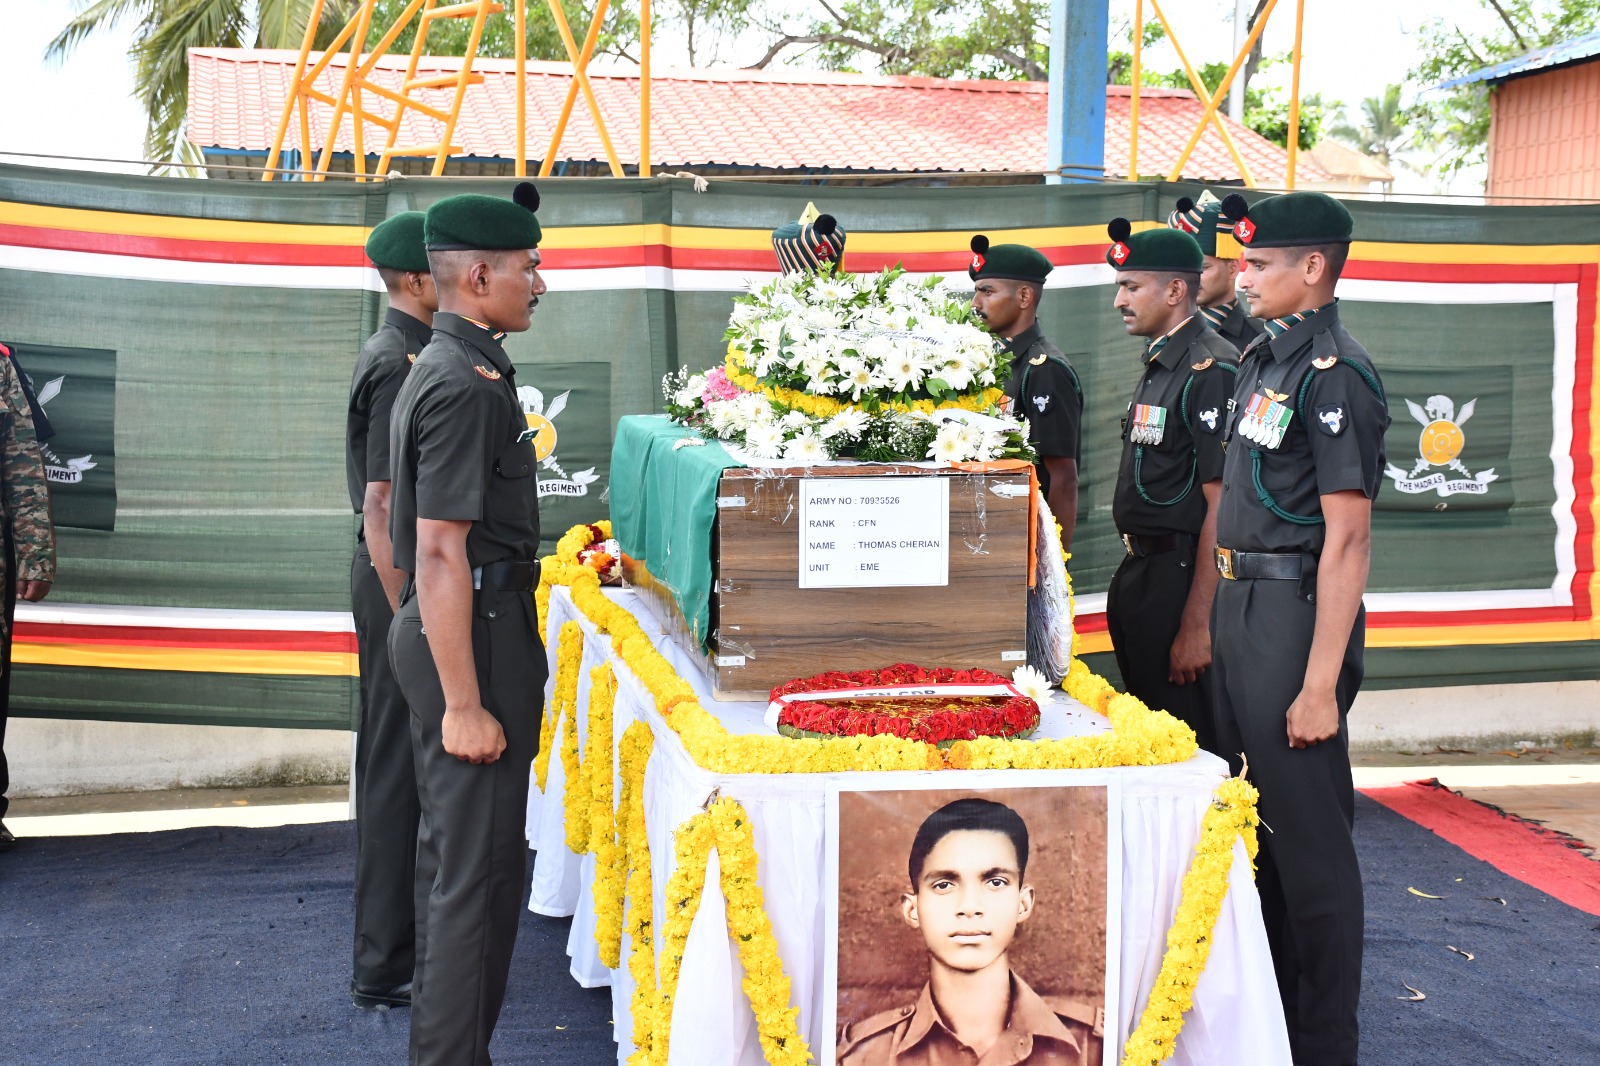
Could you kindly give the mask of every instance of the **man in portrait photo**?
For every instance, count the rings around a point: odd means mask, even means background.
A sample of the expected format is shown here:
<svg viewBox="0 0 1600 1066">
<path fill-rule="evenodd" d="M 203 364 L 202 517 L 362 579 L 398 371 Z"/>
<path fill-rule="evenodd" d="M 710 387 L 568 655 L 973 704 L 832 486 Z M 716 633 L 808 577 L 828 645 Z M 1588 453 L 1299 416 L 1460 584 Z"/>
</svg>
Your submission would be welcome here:
<svg viewBox="0 0 1600 1066">
<path fill-rule="evenodd" d="M 1041 998 L 1012 967 L 1010 952 L 1019 928 L 1033 916 L 1040 900 L 1028 879 L 1029 833 L 1026 823 L 1009 805 L 970 796 L 947 803 L 925 818 L 912 841 L 908 861 L 908 885 L 899 902 L 899 915 L 905 926 L 921 935 L 929 966 L 929 978 L 914 1004 L 882 1012 L 844 1027 L 837 1047 L 838 1066 L 943 1066 L 948 1063 L 978 1062 L 985 1066 L 1065 1066 L 1101 1066 L 1102 1041 L 1094 1010 Z"/>
</svg>

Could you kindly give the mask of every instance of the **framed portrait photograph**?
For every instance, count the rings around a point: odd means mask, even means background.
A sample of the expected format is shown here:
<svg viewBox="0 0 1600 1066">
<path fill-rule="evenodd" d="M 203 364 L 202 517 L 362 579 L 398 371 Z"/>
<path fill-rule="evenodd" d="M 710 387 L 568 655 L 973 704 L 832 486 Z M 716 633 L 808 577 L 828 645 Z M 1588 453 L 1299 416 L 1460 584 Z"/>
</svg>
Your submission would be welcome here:
<svg viewBox="0 0 1600 1066">
<path fill-rule="evenodd" d="M 1117 1009 L 1121 879 L 1120 792 L 1115 776 L 1083 771 L 969 774 L 970 787 L 952 788 L 945 774 L 830 792 L 828 799 L 827 923 L 823 998 L 826 1047 L 814 1049 L 823 1066 L 935 1066 L 962 1061 L 1004 1066 L 1115 1066 L 1121 1056 Z"/>
</svg>

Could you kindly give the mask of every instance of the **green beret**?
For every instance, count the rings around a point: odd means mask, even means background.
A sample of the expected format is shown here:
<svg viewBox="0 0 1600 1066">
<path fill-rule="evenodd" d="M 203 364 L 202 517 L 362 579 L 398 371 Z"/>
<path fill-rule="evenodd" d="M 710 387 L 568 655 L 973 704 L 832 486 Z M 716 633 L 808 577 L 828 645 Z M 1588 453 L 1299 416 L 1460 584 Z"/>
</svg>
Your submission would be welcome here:
<svg viewBox="0 0 1600 1066">
<path fill-rule="evenodd" d="M 1222 212 L 1222 203 L 1208 190 L 1204 190 L 1198 202 L 1186 197 L 1180 198 L 1168 221 L 1168 227 L 1194 235 L 1205 255 L 1236 260 L 1243 250 L 1232 232 L 1237 220 Z"/>
<path fill-rule="evenodd" d="M 1112 220 L 1106 229 L 1114 243 L 1105 255 L 1107 263 L 1120 271 L 1144 271 L 1201 273 L 1204 267 L 1204 254 L 1195 237 L 1184 231 L 1168 228 L 1153 228 L 1134 234 L 1129 220 L 1120 217 Z"/>
<path fill-rule="evenodd" d="M 366 255 L 376 267 L 427 274 L 429 270 L 424 239 L 424 214 L 419 211 L 407 211 L 387 219 L 374 228 L 365 244 Z"/>
<path fill-rule="evenodd" d="M 793 222 L 784 224 L 773 231 L 771 240 L 781 266 L 785 273 L 816 271 L 825 263 L 840 264 L 846 241 L 846 232 L 832 215 L 820 214 L 811 222 Z"/>
<path fill-rule="evenodd" d="M 461 250 L 513 250 L 535 248 L 539 243 L 543 232 L 535 215 L 540 197 L 532 182 L 521 182 L 515 188 L 512 200 L 476 194 L 457 195 L 436 202 L 427 211 L 425 229 L 427 249 L 434 251 Z"/>
<path fill-rule="evenodd" d="M 972 237 L 970 244 L 973 256 L 968 269 L 969 276 L 974 282 L 986 279 L 999 279 L 1031 282 L 1042 286 L 1054 267 L 1049 259 L 1033 248 L 1019 244 L 990 245 L 988 238 L 982 234 Z"/>
<path fill-rule="evenodd" d="M 1336 199 L 1321 192 L 1292 192 L 1265 198 L 1250 206 L 1240 194 L 1230 194 L 1222 203 L 1223 213 L 1239 220 L 1235 226 L 1235 233 L 1241 245 L 1258 248 L 1297 247 L 1350 242 L 1354 222 L 1348 210 Z"/>
</svg>

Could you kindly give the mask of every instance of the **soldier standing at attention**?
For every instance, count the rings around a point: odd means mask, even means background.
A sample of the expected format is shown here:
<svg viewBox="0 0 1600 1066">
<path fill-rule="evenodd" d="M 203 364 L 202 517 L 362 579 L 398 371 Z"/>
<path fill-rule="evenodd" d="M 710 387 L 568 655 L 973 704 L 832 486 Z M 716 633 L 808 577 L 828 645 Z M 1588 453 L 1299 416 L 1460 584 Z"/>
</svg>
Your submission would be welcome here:
<svg viewBox="0 0 1600 1066">
<path fill-rule="evenodd" d="M 1239 352 L 1264 331 L 1261 324 L 1249 316 L 1241 305 L 1236 292 L 1241 246 L 1232 232 L 1236 221 L 1222 213 L 1221 202 L 1207 189 L 1197 203 L 1184 196 L 1177 201 L 1176 209 L 1169 217 L 1169 227 L 1194 235 L 1205 255 L 1199 290 L 1199 307 L 1213 329 Z"/>
<path fill-rule="evenodd" d="M 1069 551 L 1078 512 L 1078 462 L 1083 401 L 1082 388 L 1074 368 L 1057 347 L 1044 337 L 1036 319 L 1046 280 L 1053 267 L 1047 257 L 1030 247 L 1014 244 L 990 246 L 986 236 L 972 237 L 973 256 L 968 272 L 975 284 L 973 311 L 1002 342 L 1012 358 L 1005 387 L 1007 412 L 1027 421 L 1029 442 L 1038 455 L 1037 471 L 1044 497 L 1061 530 L 1063 549 Z"/>
<path fill-rule="evenodd" d="M 31 412 L 32 402 L 9 348 L 0 344 L 0 527 L 0 535 L 4 540 L 4 569 L 0 571 L 0 583 L 4 588 L 4 613 L 0 631 L 1 662 L 0 691 L 5 700 L 0 705 L 0 851 L 9 851 L 17 841 L 3 821 L 8 805 L 9 770 L 2 748 L 8 714 L 11 673 L 11 646 L 15 605 L 18 599 L 36 602 L 46 598 L 55 578 L 55 535 L 50 509 L 48 483 Z"/>
<path fill-rule="evenodd" d="M 1133 235 L 1127 219 L 1117 218 L 1107 228 L 1113 242 L 1106 259 L 1117 271 L 1116 306 L 1130 335 L 1146 338 L 1141 374 L 1123 422 L 1122 449 L 1112 511 L 1126 554 L 1109 584 L 1106 621 L 1126 690 L 1153 708 L 1166 710 L 1190 725 L 1203 749 L 1215 751 L 1208 668 L 1211 660 L 1210 613 L 1218 579 L 1214 564 L 1216 505 L 1220 495 L 1223 460 L 1221 434 L 1239 354 L 1196 312 L 1203 253 L 1193 236 L 1170 229 L 1151 229 Z"/>
<path fill-rule="evenodd" d="M 481 195 L 452 196 L 433 205 L 426 214 L 425 239 L 439 301 L 432 338 L 404 382 L 392 414 L 393 485 L 391 519 L 394 565 L 409 575 L 388 638 L 393 667 L 410 709 L 421 812 L 417 866 L 419 902 L 410 1038 L 411 1066 L 489 1066 L 488 1048 L 504 998 L 525 881 L 525 813 L 547 669 L 533 601 L 540 536 L 533 436 L 517 398 L 514 369 L 501 343 L 506 333 L 525 331 L 545 286 L 539 272 L 538 192 L 530 182 L 517 185 L 513 202 Z"/>
<path fill-rule="evenodd" d="M 1267 332 L 1244 352 L 1234 393 L 1217 524 L 1217 564 L 1222 577 L 1211 618 L 1218 742 L 1238 773 L 1243 755 L 1260 794 L 1260 816 L 1272 831 L 1262 834 L 1257 881 L 1295 1062 L 1304 1066 L 1347 1066 L 1358 1061 L 1357 1015 L 1363 942 L 1363 891 L 1352 835 L 1353 795 L 1346 718 L 1363 678 L 1364 615 L 1362 600 L 1369 572 L 1371 511 L 1384 465 L 1383 435 L 1390 421 L 1382 386 L 1369 355 L 1341 324 L 1335 292 L 1354 227 L 1348 210 L 1325 194 L 1296 192 L 1247 205 L 1236 193 L 1223 202 L 1243 248 L 1242 289 Z"/>
<path fill-rule="evenodd" d="M 357 843 L 352 999 L 361 1008 L 409 1005 L 414 961 L 415 915 L 414 878 L 419 810 L 411 747 L 410 714 L 389 662 L 387 635 L 404 577 L 393 565 L 389 529 L 391 488 L 390 413 L 408 371 L 429 340 L 437 298 L 427 261 L 421 212 L 405 212 L 376 226 L 365 247 L 386 286 L 389 305 L 383 324 L 364 344 L 355 367 L 347 417 L 347 479 L 352 505 L 362 519 L 351 575 L 352 605 L 357 634 L 361 683 L 361 718 L 355 754 Z"/>
</svg>

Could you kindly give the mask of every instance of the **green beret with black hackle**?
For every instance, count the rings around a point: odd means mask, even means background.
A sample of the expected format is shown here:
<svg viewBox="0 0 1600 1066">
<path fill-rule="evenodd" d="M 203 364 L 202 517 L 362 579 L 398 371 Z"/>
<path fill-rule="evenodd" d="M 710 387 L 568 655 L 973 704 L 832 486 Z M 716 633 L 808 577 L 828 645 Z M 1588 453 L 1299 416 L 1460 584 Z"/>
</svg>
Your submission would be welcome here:
<svg viewBox="0 0 1600 1066">
<path fill-rule="evenodd" d="M 474 250 L 497 251 L 536 248 L 542 237 L 542 230 L 535 213 L 540 203 L 539 193 L 533 183 L 524 181 L 517 185 L 510 200 L 479 194 L 463 194 L 440 200 L 429 208 L 426 215 L 426 243 L 429 251 Z"/>
<path fill-rule="evenodd" d="M 1222 203 L 1223 213 L 1237 220 L 1234 232 L 1240 244 L 1247 248 L 1302 247 L 1351 242 L 1353 229 L 1353 217 L 1343 204 L 1327 194 L 1318 192 L 1292 192 L 1268 197 L 1250 205 L 1240 194 L 1230 194 Z"/>
<path fill-rule="evenodd" d="M 1200 273 L 1204 267 L 1204 253 L 1194 236 L 1180 230 L 1162 227 L 1147 229 L 1135 234 L 1128 219 L 1117 217 L 1108 224 L 1107 231 L 1113 243 L 1106 253 L 1106 262 L 1118 271 L 1142 271 Z"/>
<path fill-rule="evenodd" d="M 969 277 L 975 282 L 987 279 L 1013 280 L 1034 283 L 1042 286 L 1054 267 L 1051 261 L 1036 249 L 1020 244 L 991 245 L 987 237 L 981 234 L 973 236 L 969 244 L 973 254 L 968 267 Z"/>
</svg>

